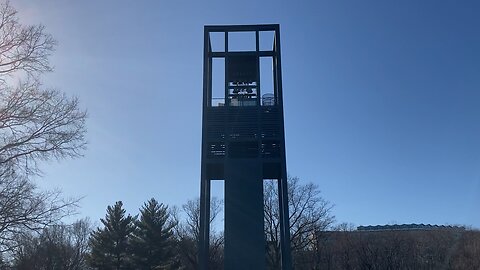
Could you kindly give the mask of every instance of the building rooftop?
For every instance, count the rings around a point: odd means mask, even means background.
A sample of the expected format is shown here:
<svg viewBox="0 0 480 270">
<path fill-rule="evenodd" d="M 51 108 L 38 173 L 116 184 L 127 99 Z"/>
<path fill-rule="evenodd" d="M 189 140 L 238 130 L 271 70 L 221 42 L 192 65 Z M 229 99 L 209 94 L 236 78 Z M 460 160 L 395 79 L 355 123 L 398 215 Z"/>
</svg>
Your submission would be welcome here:
<svg viewBox="0 0 480 270">
<path fill-rule="evenodd" d="M 435 230 L 439 229 L 456 230 L 465 230 L 465 227 L 461 226 L 442 225 L 420 224 L 395 224 L 393 225 L 379 225 L 359 226 L 357 227 L 357 231 L 380 231 L 403 230 Z"/>
</svg>

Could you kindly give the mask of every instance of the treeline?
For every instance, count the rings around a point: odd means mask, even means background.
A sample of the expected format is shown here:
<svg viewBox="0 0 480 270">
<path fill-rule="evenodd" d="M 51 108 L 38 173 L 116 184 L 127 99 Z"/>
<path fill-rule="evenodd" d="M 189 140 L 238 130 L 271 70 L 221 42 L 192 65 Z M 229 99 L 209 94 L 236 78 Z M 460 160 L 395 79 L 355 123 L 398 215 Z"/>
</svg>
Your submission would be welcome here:
<svg viewBox="0 0 480 270">
<path fill-rule="evenodd" d="M 454 228 L 452 229 L 412 230 L 355 231 L 340 229 L 336 231 L 324 232 L 318 232 L 316 247 L 297 256 L 297 269 L 369 269 L 373 270 L 400 269 L 480 269 L 480 231 Z"/>
<path fill-rule="evenodd" d="M 198 199 L 187 201 L 179 210 L 174 207 L 170 208 L 154 199 L 150 199 L 139 209 L 139 213 L 134 215 L 126 213 L 121 201 L 107 207 L 106 214 L 98 228 L 93 228 L 89 219 L 80 220 L 70 225 L 50 225 L 39 231 L 25 231 L 10 241 L 12 248 L 7 252 L 3 252 L 4 258 L 1 269 L 31 270 L 36 269 L 63 269 L 67 270 L 92 269 L 198 269 L 198 250 L 197 245 L 199 238 L 200 205 Z M 291 212 L 290 219 L 292 250 L 296 255 L 315 244 L 311 236 L 316 232 L 325 230 L 333 224 L 334 218 L 331 213 L 332 205 L 321 197 L 317 186 L 310 184 L 302 184 L 298 178 L 289 178 L 289 204 Z M 280 242 L 278 230 L 279 220 L 277 185 L 273 182 L 267 182 L 264 189 L 266 250 L 266 263 L 272 269 L 278 269 L 280 265 Z M 215 226 L 211 226 L 209 269 L 223 269 L 223 254 L 224 240 L 222 231 L 215 231 Z M 211 202 L 211 224 L 216 223 L 222 210 L 222 202 L 214 197 Z"/>
<path fill-rule="evenodd" d="M 0 236 L 5 239 L 0 253 L 3 257 L 2 269 L 196 269 L 198 265 L 197 246 L 199 235 L 200 208 L 198 199 L 188 201 L 178 210 L 151 199 L 140 208 L 138 213 L 128 214 L 120 201 L 108 207 L 100 226 L 94 229 L 89 221 L 84 219 L 70 225 L 62 225 L 57 222 L 44 225 L 32 219 L 28 222 L 18 222 L 9 226 L 17 231 L 13 236 L 5 230 L 0 230 Z M 312 245 L 313 238 L 308 236 L 315 232 L 329 228 L 335 220 L 331 213 L 332 205 L 321 197 L 318 187 L 312 184 L 302 184 L 298 178 L 289 178 L 289 198 L 292 248 L 295 253 Z M 278 269 L 280 262 L 280 242 L 278 233 L 279 221 L 277 186 L 274 182 L 266 182 L 264 189 L 265 234 L 268 245 L 266 256 L 267 263 L 274 269 Z M 223 269 L 223 231 L 215 231 L 215 226 L 211 226 L 209 269 Z M 211 222 L 216 224 L 222 209 L 222 201 L 213 198 L 211 204 Z M 9 215 L 0 213 L 0 217 Z"/>
<path fill-rule="evenodd" d="M 65 270 L 100 269 L 186 269 L 179 252 L 181 235 L 178 229 L 179 224 L 174 213 L 165 206 L 152 198 L 139 209 L 139 214 L 135 216 L 126 213 L 121 200 L 108 207 L 105 218 L 101 219 L 101 226 L 93 230 L 91 223 L 88 219 L 80 220 L 70 225 L 55 225 L 46 227 L 38 234 L 32 233 L 28 235 L 24 235 L 18 239 L 17 246 L 9 255 L 8 262 L 3 262 L 1 269 L 33 270 L 38 269 L 60 269 Z"/>
<path fill-rule="evenodd" d="M 106 217 L 101 220 L 101 226 L 94 229 L 88 220 L 80 220 L 71 225 L 55 225 L 47 227 L 39 234 L 32 234 L 19 238 L 18 247 L 11 253 L 9 263 L 4 263 L 0 269 L 32 270 L 37 269 L 63 269 L 67 270 L 90 269 L 198 269 L 197 245 L 199 233 L 199 200 L 191 200 L 182 206 L 182 212 L 172 209 L 153 199 L 149 199 L 139 210 L 138 216 L 127 214 L 121 201 L 107 207 Z M 480 231 L 465 229 L 459 227 L 422 230 L 415 229 L 401 230 L 358 231 L 344 224 L 332 227 L 333 217 L 328 214 L 318 218 L 309 229 L 306 221 L 296 225 L 294 219 L 309 219 L 307 214 L 300 218 L 290 215 L 294 269 L 300 270 L 321 269 L 451 269 L 480 269 Z M 281 269 L 277 260 L 279 245 L 268 223 L 268 215 L 274 212 L 266 213 L 265 224 L 267 269 Z M 223 269 L 223 233 L 212 231 L 210 247 L 209 269 Z M 311 184 L 303 185 L 296 179 L 290 180 L 292 187 L 296 187 L 293 198 L 299 199 L 299 195 L 311 192 Z M 212 203 L 212 223 L 221 211 L 221 201 L 214 199 Z M 316 200 L 324 201 L 314 192 L 317 196 L 302 199 L 301 202 L 308 204 Z M 323 208 L 318 203 L 310 204 L 318 210 Z M 293 200 L 289 207 L 294 213 Z M 297 210 L 310 212 L 305 207 Z M 297 231 L 298 227 L 303 227 L 303 231 Z M 267 199 L 275 199 L 266 195 Z"/>
</svg>

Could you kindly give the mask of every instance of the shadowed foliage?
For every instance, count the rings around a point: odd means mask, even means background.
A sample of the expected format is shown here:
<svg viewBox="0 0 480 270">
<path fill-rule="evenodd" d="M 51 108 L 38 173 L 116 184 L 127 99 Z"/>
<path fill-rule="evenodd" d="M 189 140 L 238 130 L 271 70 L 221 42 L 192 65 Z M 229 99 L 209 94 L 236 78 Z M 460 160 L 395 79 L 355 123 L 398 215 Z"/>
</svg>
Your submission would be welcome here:
<svg viewBox="0 0 480 270">
<path fill-rule="evenodd" d="M 171 218 L 167 207 L 152 198 L 140 209 L 140 218 L 135 222 L 136 228 L 132 233 L 130 238 L 130 242 L 135 269 L 178 269 L 178 264 L 176 250 L 176 245 L 174 235 L 174 228 L 177 224 Z"/>
<path fill-rule="evenodd" d="M 98 228 L 91 234 L 90 243 L 91 253 L 88 259 L 89 265 L 95 269 L 114 269 L 118 270 L 123 269 L 131 269 L 131 261 L 129 241 L 129 237 L 135 229 L 133 217 L 126 214 L 121 201 L 117 201 L 114 206 L 108 206 L 105 219 L 100 219 L 105 228 Z"/>
</svg>

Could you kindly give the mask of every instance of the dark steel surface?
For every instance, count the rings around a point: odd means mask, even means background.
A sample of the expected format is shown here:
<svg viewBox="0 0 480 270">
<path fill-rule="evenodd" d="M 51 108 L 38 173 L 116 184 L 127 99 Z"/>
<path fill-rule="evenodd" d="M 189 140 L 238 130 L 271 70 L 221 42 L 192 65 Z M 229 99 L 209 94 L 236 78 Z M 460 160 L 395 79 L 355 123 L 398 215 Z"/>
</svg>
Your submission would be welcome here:
<svg viewBox="0 0 480 270">
<path fill-rule="evenodd" d="M 279 24 L 270 25 L 239 25 L 227 26 L 223 25 L 205 26 L 204 39 L 204 59 L 202 137 L 202 155 L 201 176 L 199 257 L 200 269 L 204 270 L 208 269 L 208 260 L 210 205 L 210 180 L 225 180 L 225 270 L 243 269 L 265 270 L 265 254 L 266 246 L 263 228 L 263 179 L 276 179 L 278 183 L 280 217 L 282 269 L 292 269 L 290 243 L 285 143 L 281 67 Z M 212 58 L 225 58 L 225 67 L 224 102 L 218 101 L 212 94 Z M 251 51 L 229 52 L 229 32 L 255 32 L 255 50 Z M 273 93 L 264 97 L 269 99 L 263 100 L 259 61 L 259 57 L 271 57 L 273 61 Z M 259 39 L 261 31 L 274 31 L 273 50 L 260 51 Z M 211 32 L 224 33 L 224 52 L 212 52 L 210 37 Z"/>
</svg>

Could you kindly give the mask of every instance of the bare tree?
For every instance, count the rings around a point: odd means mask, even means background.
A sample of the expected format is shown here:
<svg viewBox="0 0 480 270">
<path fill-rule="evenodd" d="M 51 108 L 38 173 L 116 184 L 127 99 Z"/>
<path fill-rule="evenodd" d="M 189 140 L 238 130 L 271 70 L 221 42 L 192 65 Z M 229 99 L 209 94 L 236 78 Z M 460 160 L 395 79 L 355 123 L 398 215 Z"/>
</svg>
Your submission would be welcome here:
<svg viewBox="0 0 480 270">
<path fill-rule="evenodd" d="M 11 74 L 16 71 L 24 71 L 32 75 L 53 70 L 49 63 L 48 58 L 54 49 L 56 42 L 50 34 L 44 32 L 44 26 L 38 25 L 25 26 L 20 23 L 17 16 L 17 12 L 10 4 L 8 0 L 0 5 L 0 75 L 4 75 Z"/>
<path fill-rule="evenodd" d="M 39 81 L 41 74 L 52 70 L 48 58 L 53 51 L 56 43 L 52 36 L 45 32 L 42 25 L 25 26 L 19 22 L 16 11 L 8 1 L 0 4 L 0 173 L 14 169 L 18 175 L 20 171 L 31 173 L 38 173 L 38 161 L 52 158 L 77 157 L 85 147 L 85 126 L 86 112 L 80 109 L 78 100 L 74 98 L 69 98 L 59 91 L 43 89 Z M 15 77 L 20 80 L 14 85 L 8 85 L 6 79 Z M 23 74 L 27 77 L 21 80 Z"/>
<path fill-rule="evenodd" d="M 16 88 L 5 88 L 0 91 L 0 173 L 14 169 L 17 174 L 21 172 L 28 174 L 39 172 L 38 161 L 47 160 L 53 158 L 76 157 L 80 156 L 81 152 L 85 147 L 85 126 L 86 112 L 81 110 L 77 98 L 70 99 L 60 92 L 53 90 L 41 90 L 38 82 L 22 83 Z"/>
<path fill-rule="evenodd" d="M 47 191 L 40 191 L 32 180 L 32 176 L 41 174 L 40 163 L 49 160 L 81 156 L 86 144 L 85 136 L 86 130 L 85 124 L 86 112 L 80 108 L 77 98 L 69 98 L 58 90 L 44 89 L 40 82 L 40 74 L 53 70 L 48 58 L 53 51 L 56 43 L 50 34 L 46 33 L 42 25 L 27 26 L 20 23 L 15 9 L 7 1 L 0 4 L 0 254 L 17 246 L 15 242 L 18 235 L 41 231 L 43 227 L 57 223 L 61 218 L 74 212 L 78 199 L 64 199 L 59 190 Z M 16 80 L 18 83 L 8 83 Z"/>
<path fill-rule="evenodd" d="M 307 184 L 301 184 L 299 178 L 295 177 L 288 177 L 288 194 L 289 216 L 291 240 L 291 246 L 294 259 L 298 254 L 314 250 L 317 242 L 316 237 L 319 231 L 323 231 L 333 224 L 334 218 L 331 212 L 333 205 L 320 196 L 320 191 L 317 186 L 311 183 Z M 268 246 L 267 251 L 267 260 L 271 269 L 278 269 L 280 266 L 280 236 L 279 232 L 280 228 L 277 185 L 276 181 L 267 181 L 264 186 L 264 200 L 265 232 Z"/>
<path fill-rule="evenodd" d="M 200 232 L 200 201 L 198 197 L 197 199 L 188 201 L 182 206 L 183 212 L 186 216 L 183 222 L 179 222 L 177 228 L 177 235 L 179 243 L 179 251 L 182 265 L 187 269 L 198 269 L 198 244 Z M 224 241 L 223 236 L 223 232 L 218 232 L 211 226 L 210 237 L 209 264 L 209 269 L 223 269 L 223 245 Z M 222 201 L 214 197 L 213 196 L 210 206 L 210 224 L 212 225 L 215 222 L 222 210 Z"/>
<path fill-rule="evenodd" d="M 361 230 L 354 230 L 350 225 L 344 224 L 324 233 L 324 236 L 318 246 L 317 254 L 318 258 L 315 265 L 296 269 L 402 269 L 480 269 L 480 232 L 472 230 L 465 230 L 459 227 L 455 228 L 405 229 Z"/>
<path fill-rule="evenodd" d="M 0 180 L 0 253 L 13 250 L 20 244 L 16 241 L 20 235 L 29 234 L 33 231 L 39 232 L 45 227 L 57 223 L 65 216 L 70 215 L 75 211 L 76 204 L 78 200 L 72 199 L 65 199 L 61 196 L 61 192 L 57 190 L 49 191 L 38 191 L 34 183 L 26 178 L 18 176 L 14 175 L 3 175 Z"/>
<path fill-rule="evenodd" d="M 82 219 L 70 225 L 56 225 L 43 229 L 40 235 L 29 235 L 19 240 L 22 244 L 21 248 L 17 249 L 14 255 L 14 268 L 21 270 L 46 269 L 54 269 L 77 270 L 86 269 L 86 258 L 88 250 L 88 237 L 92 229 L 88 219 Z"/>
<path fill-rule="evenodd" d="M 74 98 L 69 98 L 59 91 L 43 89 L 39 81 L 39 76 L 43 73 L 52 70 L 48 58 L 53 51 L 56 43 L 52 36 L 44 31 L 44 27 L 40 25 L 26 26 L 21 24 L 18 19 L 16 11 L 8 1 L 0 4 L 0 174 L 13 169 L 17 174 L 21 172 L 32 173 L 39 173 L 38 161 L 54 158 L 77 157 L 85 147 L 85 126 L 86 112 L 80 109 L 78 100 Z M 17 84 L 9 85 L 6 79 L 15 77 L 19 80 Z M 27 75 L 22 82 L 22 74 Z"/>
</svg>

